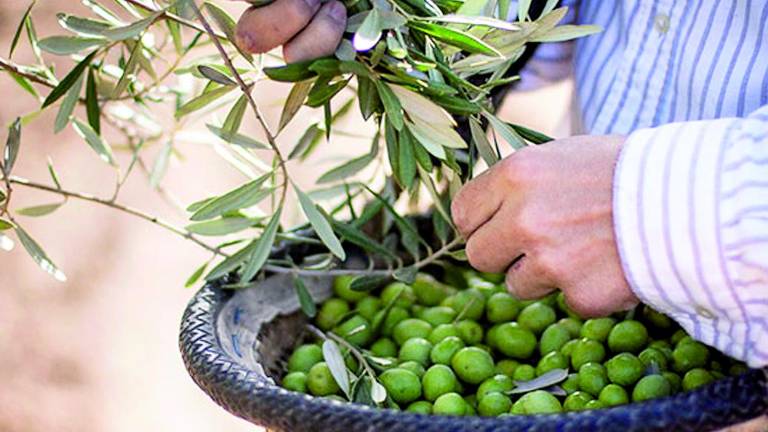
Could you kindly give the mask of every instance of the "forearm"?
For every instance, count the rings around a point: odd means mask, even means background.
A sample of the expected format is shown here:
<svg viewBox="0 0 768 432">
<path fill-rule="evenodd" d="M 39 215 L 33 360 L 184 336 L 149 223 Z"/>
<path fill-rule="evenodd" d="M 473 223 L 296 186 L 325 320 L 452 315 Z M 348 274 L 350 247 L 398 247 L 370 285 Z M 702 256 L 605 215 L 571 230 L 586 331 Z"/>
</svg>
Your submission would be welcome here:
<svg viewBox="0 0 768 432">
<path fill-rule="evenodd" d="M 617 163 L 614 186 L 614 222 L 619 250 L 627 279 L 636 295 L 645 302 L 670 315 L 698 339 L 754 366 L 768 365 L 768 198 L 768 106 L 744 119 L 727 119 L 673 124 L 636 132 L 629 137 Z"/>
</svg>

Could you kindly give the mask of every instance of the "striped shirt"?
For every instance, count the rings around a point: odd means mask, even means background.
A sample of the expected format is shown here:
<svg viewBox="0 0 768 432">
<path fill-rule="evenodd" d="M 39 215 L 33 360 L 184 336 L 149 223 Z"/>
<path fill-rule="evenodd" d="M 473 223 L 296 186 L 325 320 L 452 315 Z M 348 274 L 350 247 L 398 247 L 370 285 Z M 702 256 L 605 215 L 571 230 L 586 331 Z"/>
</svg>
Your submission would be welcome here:
<svg viewBox="0 0 768 432">
<path fill-rule="evenodd" d="M 605 31 L 575 42 L 541 45 L 523 74 L 523 87 L 573 76 L 576 84 L 575 102 L 580 132 L 591 134 L 620 134 L 628 136 L 617 163 L 614 178 L 614 222 L 621 261 L 630 286 L 642 301 L 671 316 L 697 339 L 755 367 L 768 365 L 768 0 L 701 1 L 573 0 L 567 19 L 578 24 L 599 24 Z"/>
</svg>

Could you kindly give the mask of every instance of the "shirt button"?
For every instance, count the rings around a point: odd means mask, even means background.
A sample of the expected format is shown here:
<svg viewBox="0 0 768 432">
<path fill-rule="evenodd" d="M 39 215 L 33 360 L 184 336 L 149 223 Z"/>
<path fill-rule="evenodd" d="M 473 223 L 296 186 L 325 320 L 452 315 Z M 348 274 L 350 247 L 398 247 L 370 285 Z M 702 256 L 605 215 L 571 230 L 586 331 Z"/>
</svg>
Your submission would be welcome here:
<svg viewBox="0 0 768 432">
<path fill-rule="evenodd" d="M 708 309 L 700 305 L 695 308 L 696 313 L 702 317 L 709 319 L 711 319 L 715 318 L 715 316 L 713 312 L 712 312 Z"/>
<path fill-rule="evenodd" d="M 670 21 L 668 16 L 664 14 L 660 14 L 655 17 L 654 22 L 654 27 L 658 32 L 662 34 L 666 34 L 669 29 L 670 25 Z"/>
</svg>

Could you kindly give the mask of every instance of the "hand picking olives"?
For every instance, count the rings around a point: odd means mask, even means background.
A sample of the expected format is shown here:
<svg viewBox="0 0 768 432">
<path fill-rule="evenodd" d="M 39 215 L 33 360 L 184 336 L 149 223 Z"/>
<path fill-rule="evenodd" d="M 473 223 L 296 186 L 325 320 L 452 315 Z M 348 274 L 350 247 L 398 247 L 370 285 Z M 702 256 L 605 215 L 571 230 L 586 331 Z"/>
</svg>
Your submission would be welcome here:
<svg viewBox="0 0 768 432">
<path fill-rule="evenodd" d="M 744 365 L 694 340 L 670 319 L 646 306 L 613 316 L 582 320 L 568 308 L 559 292 L 537 301 L 520 301 L 507 293 L 501 276 L 461 269 L 446 283 L 428 274 L 419 274 L 412 285 L 397 281 L 365 293 L 351 288 L 354 277 L 344 276 L 334 279 L 333 295 L 320 305 L 308 336 L 290 354 L 281 383 L 285 389 L 315 396 L 422 414 L 462 416 L 509 416 L 601 409 L 663 397 L 690 390 L 744 370 Z M 343 359 L 328 359 L 323 348 L 324 339 L 336 341 Z M 337 380 L 339 372 L 348 374 L 347 388 Z"/>
</svg>

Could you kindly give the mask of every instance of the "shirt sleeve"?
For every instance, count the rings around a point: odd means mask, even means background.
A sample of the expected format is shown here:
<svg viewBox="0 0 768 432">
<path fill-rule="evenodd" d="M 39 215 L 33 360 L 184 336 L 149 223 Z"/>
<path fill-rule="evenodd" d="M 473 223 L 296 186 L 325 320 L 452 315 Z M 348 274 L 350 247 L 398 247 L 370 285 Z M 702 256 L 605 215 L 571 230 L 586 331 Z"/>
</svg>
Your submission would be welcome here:
<svg viewBox="0 0 768 432">
<path fill-rule="evenodd" d="M 672 317 L 695 338 L 755 367 L 768 366 L 768 105 L 743 118 L 674 123 L 655 128 L 639 130 L 629 136 L 619 156 L 614 177 L 614 223 L 619 252 L 627 279 L 634 292 L 644 302 Z"/>
</svg>

